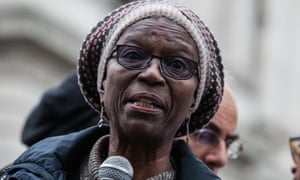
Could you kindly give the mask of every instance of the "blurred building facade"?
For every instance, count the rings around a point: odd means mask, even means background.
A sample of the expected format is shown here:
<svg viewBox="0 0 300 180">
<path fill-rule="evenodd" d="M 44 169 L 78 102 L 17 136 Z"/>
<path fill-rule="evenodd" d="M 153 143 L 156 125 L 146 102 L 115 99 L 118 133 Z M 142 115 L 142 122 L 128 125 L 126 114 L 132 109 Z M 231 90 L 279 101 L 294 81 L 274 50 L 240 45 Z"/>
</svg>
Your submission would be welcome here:
<svg viewBox="0 0 300 180">
<path fill-rule="evenodd" d="M 300 0 L 279 0 L 275 1 L 259 0 L 231 0 L 225 1 L 209 0 L 177 0 L 195 10 L 213 33 L 218 41 L 224 61 L 227 81 L 231 84 L 238 103 L 239 113 L 239 122 L 238 131 L 244 141 L 245 149 L 240 159 L 229 162 L 228 166 L 221 172 L 221 178 L 234 180 L 271 179 L 276 180 L 291 179 L 290 167 L 292 163 L 288 145 L 288 137 L 300 134 L 300 113 L 298 109 L 300 105 L 300 84 L 297 79 L 300 75 L 300 55 L 297 50 L 300 46 L 300 11 Z M 0 0 L 0 134 L 0 167 L 9 163 L 26 148 L 20 143 L 20 134 L 25 118 L 40 99 L 42 93 L 47 89 L 58 85 L 76 66 L 78 53 L 83 39 L 93 26 L 113 8 L 117 7 L 121 2 L 117 0 L 98 1 L 94 0 L 81 1 L 77 0 L 54 0 L 50 1 L 32 0 Z"/>
</svg>

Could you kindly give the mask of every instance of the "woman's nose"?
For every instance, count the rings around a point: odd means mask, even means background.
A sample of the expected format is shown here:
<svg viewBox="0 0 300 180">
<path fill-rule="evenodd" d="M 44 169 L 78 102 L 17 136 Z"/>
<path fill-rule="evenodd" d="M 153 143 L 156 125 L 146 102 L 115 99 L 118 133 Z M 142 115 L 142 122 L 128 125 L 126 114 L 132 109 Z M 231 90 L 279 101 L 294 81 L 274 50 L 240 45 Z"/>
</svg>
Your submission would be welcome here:
<svg viewBox="0 0 300 180">
<path fill-rule="evenodd" d="M 139 78 L 140 78 L 148 83 L 153 84 L 157 84 L 162 85 L 165 81 L 165 79 L 161 72 L 160 67 L 160 60 L 157 58 L 153 58 L 149 65 L 139 74 Z"/>
</svg>

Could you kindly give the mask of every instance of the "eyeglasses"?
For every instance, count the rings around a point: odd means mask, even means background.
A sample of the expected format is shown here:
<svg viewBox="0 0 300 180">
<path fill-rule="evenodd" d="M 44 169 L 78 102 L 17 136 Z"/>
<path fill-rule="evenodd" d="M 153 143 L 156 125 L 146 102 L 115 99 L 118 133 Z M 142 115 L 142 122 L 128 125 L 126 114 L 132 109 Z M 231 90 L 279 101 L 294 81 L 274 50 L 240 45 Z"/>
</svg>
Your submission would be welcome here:
<svg viewBox="0 0 300 180">
<path fill-rule="evenodd" d="M 300 136 L 296 137 L 290 137 L 289 140 L 290 148 L 292 156 L 293 159 L 296 164 L 300 163 Z"/>
<path fill-rule="evenodd" d="M 191 140 L 195 141 L 200 144 L 203 145 L 208 146 L 211 148 L 215 148 L 220 142 L 223 139 L 218 136 L 214 131 L 206 128 L 204 128 L 199 130 L 198 130 L 191 134 Z M 242 151 L 243 149 L 243 145 L 238 136 L 236 135 L 237 136 L 228 137 L 225 139 L 224 139 L 226 145 L 227 153 L 227 157 L 230 159 L 237 159 Z"/>
<path fill-rule="evenodd" d="M 151 65 L 152 58 L 156 58 L 160 60 L 160 70 L 164 75 L 177 80 L 185 80 L 190 79 L 197 70 L 198 64 L 196 61 L 188 59 L 183 57 L 177 56 L 166 56 L 162 57 L 154 55 L 149 53 L 145 50 L 134 46 L 126 45 L 117 45 L 112 54 L 117 51 L 117 55 L 116 53 L 118 63 L 125 68 L 131 70 L 142 70 Z"/>
</svg>

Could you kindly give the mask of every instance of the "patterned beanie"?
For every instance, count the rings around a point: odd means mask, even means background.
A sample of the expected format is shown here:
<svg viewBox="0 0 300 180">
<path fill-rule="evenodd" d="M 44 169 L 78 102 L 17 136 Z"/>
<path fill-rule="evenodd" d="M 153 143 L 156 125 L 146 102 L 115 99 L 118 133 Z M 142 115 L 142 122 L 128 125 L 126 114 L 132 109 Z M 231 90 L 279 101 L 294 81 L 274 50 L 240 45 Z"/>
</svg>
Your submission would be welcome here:
<svg viewBox="0 0 300 180">
<path fill-rule="evenodd" d="M 198 49 L 199 64 L 198 71 L 198 84 L 194 109 L 189 122 L 189 131 L 192 132 L 199 129 L 211 119 L 216 112 L 222 99 L 224 82 L 223 66 L 221 60 L 220 52 L 215 39 L 209 30 L 196 14 L 189 9 L 179 4 L 166 0 L 139 0 L 124 5 L 113 11 L 101 21 L 97 24 L 87 36 L 81 48 L 78 65 L 78 73 L 79 85 L 83 95 L 90 106 L 94 108 L 97 112 L 101 112 L 101 104 L 98 90 L 98 86 L 101 87 L 105 73 L 108 58 L 111 54 L 113 49 L 121 34 L 126 28 L 138 21 L 143 19 L 160 16 L 165 17 L 184 28 L 189 33 L 196 45 Z M 177 132 L 176 137 L 187 134 L 187 128 L 184 122 Z"/>
</svg>

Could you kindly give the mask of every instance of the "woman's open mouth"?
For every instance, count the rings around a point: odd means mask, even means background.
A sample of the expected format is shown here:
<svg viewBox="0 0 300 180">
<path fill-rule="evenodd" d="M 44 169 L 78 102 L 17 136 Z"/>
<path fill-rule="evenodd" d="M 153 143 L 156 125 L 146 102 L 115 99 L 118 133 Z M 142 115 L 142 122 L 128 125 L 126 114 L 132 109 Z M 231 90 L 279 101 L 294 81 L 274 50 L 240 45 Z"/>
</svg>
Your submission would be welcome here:
<svg viewBox="0 0 300 180">
<path fill-rule="evenodd" d="M 150 93 L 139 93 L 130 97 L 127 102 L 130 103 L 135 110 L 140 111 L 152 112 L 165 111 L 165 108 L 163 100 L 159 97 Z"/>
<path fill-rule="evenodd" d="M 162 107 L 154 102 L 151 101 L 147 99 L 140 99 L 142 100 L 134 101 L 133 104 L 137 106 L 153 109 L 158 108 L 160 108 L 161 110 Z"/>
</svg>

